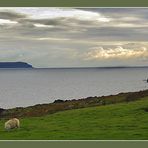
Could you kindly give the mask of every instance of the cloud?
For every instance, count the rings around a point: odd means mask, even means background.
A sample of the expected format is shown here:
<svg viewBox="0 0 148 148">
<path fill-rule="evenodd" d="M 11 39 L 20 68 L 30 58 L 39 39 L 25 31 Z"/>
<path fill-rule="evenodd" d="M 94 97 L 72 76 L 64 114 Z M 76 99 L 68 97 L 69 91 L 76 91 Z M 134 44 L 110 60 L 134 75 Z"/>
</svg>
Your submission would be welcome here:
<svg viewBox="0 0 148 148">
<path fill-rule="evenodd" d="M 25 28 L 24 29 L 28 27 L 33 26 L 39 29 L 42 28 L 46 29 L 51 29 L 55 27 L 57 28 L 55 29 L 68 30 L 74 33 L 75 33 L 82 30 L 82 31 L 86 30 L 83 28 L 87 28 L 95 26 L 102 23 L 106 23 L 110 22 L 111 18 L 107 17 L 102 14 L 101 14 L 98 12 L 93 12 L 84 10 L 68 8 L 41 8 L 43 7 L 39 8 L 32 7 L 28 8 L 24 7 L 25 8 L 13 7 L 8 8 L 3 7 L 5 8 L 0 8 L 0 19 L 8 19 L 11 21 L 15 20 L 16 21 L 21 25 Z"/>
<path fill-rule="evenodd" d="M 110 18 L 106 17 L 101 14 L 97 12 L 93 12 L 89 11 L 76 9 L 70 8 L 55 8 L 39 7 L 41 8 L 33 7 L 3 7 L 5 8 L 0 8 L 0 14 L 6 17 L 16 17 L 21 18 L 26 17 L 33 20 L 33 19 L 37 20 L 36 19 L 40 20 L 43 19 L 53 19 L 65 17 L 66 18 L 72 18 L 80 20 L 86 20 L 90 21 L 95 20 L 99 22 L 109 22 L 110 20 Z"/>
<path fill-rule="evenodd" d="M 49 40 L 58 41 L 67 41 L 71 39 L 65 38 L 51 38 L 47 37 L 49 38 L 37 38 L 37 40 L 44 41 L 49 41 L 47 40 L 51 41 Z"/>
<path fill-rule="evenodd" d="M 47 28 L 45 27 L 49 28 L 53 28 L 54 26 L 53 25 L 49 25 L 41 24 L 37 23 L 39 24 L 34 24 L 35 27 L 40 27 L 43 28 L 41 27 L 45 28 L 43 27 Z"/>
<path fill-rule="evenodd" d="M 148 21 L 145 14 L 148 10 L 141 11 L 144 9 L 109 9 L 93 8 L 95 9 L 88 8 L 90 9 L 84 9 L 62 8 L 32 8 L 34 7 L 26 8 L 21 8 L 17 7 L 9 8 L 0 8 L 0 19 L 5 19 L 10 22 L 19 22 L 15 24 L 13 23 L 3 23 L 3 28 L 9 29 L 9 32 L 14 33 L 14 37 L 16 34 L 20 34 L 20 36 L 26 36 L 26 38 L 35 37 L 39 37 L 43 36 L 46 38 L 51 37 L 53 38 L 58 35 L 62 38 L 83 39 L 85 36 L 85 39 L 92 40 L 110 41 L 129 40 L 133 41 L 136 40 L 147 40 L 148 30 L 147 32 Z M 139 13 L 138 15 L 137 10 Z"/>
<path fill-rule="evenodd" d="M 95 47 L 91 48 L 91 51 L 87 52 L 85 55 L 85 60 L 91 60 L 96 59 L 94 60 L 115 59 L 120 59 L 124 60 L 131 59 L 136 59 L 140 58 L 143 59 L 148 58 L 148 48 L 146 47 L 135 48 L 135 49 L 124 48 L 120 46 L 113 48 L 106 48 L 106 49 L 102 47 Z"/>
<path fill-rule="evenodd" d="M 5 19 L 0 19 L 0 25 L 9 24 L 17 24 L 18 22 Z"/>
<path fill-rule="evenodd" d="M 13 11 L 0 9 L 0 18 L 3 19 L 15 20 L 19 19 L 26 18 L 26 15 L 24 14 L 18 13 Z M 14 9 L 13 8 L 13 10 L 14 10 Z"/>
</svg>

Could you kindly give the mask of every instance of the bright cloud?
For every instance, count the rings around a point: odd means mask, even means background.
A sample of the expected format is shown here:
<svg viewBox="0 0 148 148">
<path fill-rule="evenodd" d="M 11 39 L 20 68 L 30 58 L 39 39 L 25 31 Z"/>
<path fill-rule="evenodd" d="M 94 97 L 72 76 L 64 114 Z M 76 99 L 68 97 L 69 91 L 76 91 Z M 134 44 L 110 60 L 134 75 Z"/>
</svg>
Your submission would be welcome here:
<svg viewBox="0 0 148 148">
<path fill-rule="evenodd" d="M 87 52 L 85 56 L 86 56 L 85 59 L 87 60 L 98 59 L 96 60 L 113 59 L 129 59 L 144 58 L 148 58 L 148 48 L 144 47 L 143 47 L 136 49 L 130 49 L 124 48 L 120 46 L 113 48 L 109 48 L 105 49 L 102 47 L 95 47 L 91 48 L 91 51 Z"/>
<path fill-rule="evenodd" d="M 51 38 L 47 37 L 49 38 L 39 38 L 36 40 L 45 41 L 49 41 L 47 40 L 51 41 L 49 40 L 60 41 L 67 41 L 71 39 L 65 38 Z"/>
<path fill-rule="evenodd" d="M 21 7 L 23 8 L 15 7 L 11 8 L 7 7 L 4 8 L 0 8 L 0 12 L 7 11 L 14 11 L 18 13 L 24 14 L 28 16 L 28 18 L 33 19 L 51 19 L 65 17 L 71 18 L 75 18 L 81 20 L 90 20 L 96 21 L 94 20 L 101 22 L 109 22 L 110 20 L 111 19 L 104 16 L 97 12 L 86 11 L 77 9 L 67 8 L 50 8 L 44 7 L 39 8 L 31 7 Z"/>
<path fill-rule="evenodd" d="M 5 19 L 0 19 L 0 23 L 1 25 L 8 24 L 17 24 L 18 22 Z"/>
<path fill-rule="evenodd" d="M 35 27 L 38 27 L 45 28 L 43 27 L 48 28 L 53 28 L 54 26 L 53 25 L 49 25 L 39 24 L 34 24 Z"/>
</svg>

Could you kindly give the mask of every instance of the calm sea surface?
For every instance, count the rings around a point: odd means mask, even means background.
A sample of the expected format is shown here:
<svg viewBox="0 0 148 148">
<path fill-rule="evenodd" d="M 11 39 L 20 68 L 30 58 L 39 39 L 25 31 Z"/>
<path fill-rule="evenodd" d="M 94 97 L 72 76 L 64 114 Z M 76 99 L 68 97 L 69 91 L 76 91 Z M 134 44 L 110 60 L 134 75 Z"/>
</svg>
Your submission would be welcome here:
<svg viewBox="0 0 148 148">
<path fill-rule="evenodd" d="M 137 91 L 141 90 L 148 89 L 148 84 L 144 81 L 148 76 L 148 68 L 87 68 L 83 69 L 79 68 L 80 69 L 0 69 L 0 108 L 8 108 L 29 106 L 32 105 L 52 102 L 57 99 L 61 99 L 65 100 L 68 99 L 77 99 L 85 97 L 94 96 L 100 96 L 105 95 L 116 94 L 122 92 Z"/>
</svg>

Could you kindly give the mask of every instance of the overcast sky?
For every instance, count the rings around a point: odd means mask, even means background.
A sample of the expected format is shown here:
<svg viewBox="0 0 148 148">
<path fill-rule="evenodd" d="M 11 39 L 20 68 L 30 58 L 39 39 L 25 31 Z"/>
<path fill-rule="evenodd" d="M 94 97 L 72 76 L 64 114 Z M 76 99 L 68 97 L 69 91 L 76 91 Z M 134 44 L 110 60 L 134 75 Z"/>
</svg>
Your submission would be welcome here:
<svg viewBox="0 0 148 148">
<path fill-rule="evenodd" d="M 0 9 L 0 62 L 5 61 L 21 61 L 30 63 L 35 67 L 85 67 L 116 66 L 148 66 L 148 8 L 44 8 L 26 8 L 12 7 L 8 8 L 2 7 Z"/>
</svg>

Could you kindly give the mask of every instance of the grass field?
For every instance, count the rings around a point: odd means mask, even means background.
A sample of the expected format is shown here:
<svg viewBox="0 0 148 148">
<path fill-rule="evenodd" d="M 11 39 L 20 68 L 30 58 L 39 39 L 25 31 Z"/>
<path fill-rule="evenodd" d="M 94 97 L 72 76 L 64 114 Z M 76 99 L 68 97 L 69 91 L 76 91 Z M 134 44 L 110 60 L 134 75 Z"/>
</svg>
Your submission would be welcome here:
<svg viewBox="0 0 148 148">
<path fill-rule="evenodd" d="M 5 120 L 3 119 L 0 120 L 0 139 L 12 140 L 16 139 L 23 140 L 100 140 L 104 139 L 108 140 L 117 139 L 148 139 L 148 97 L 146 97 L 141 100 L 127 103 L 121 103 L 103 106 L 97 107 L 93 107 L 64 111 L 40 117 L 28 117 L 20 119 L 21 123 L 20 129 L 16 129 L 9 131 L 4 131 L 4 124 Z"/>
</svg>

